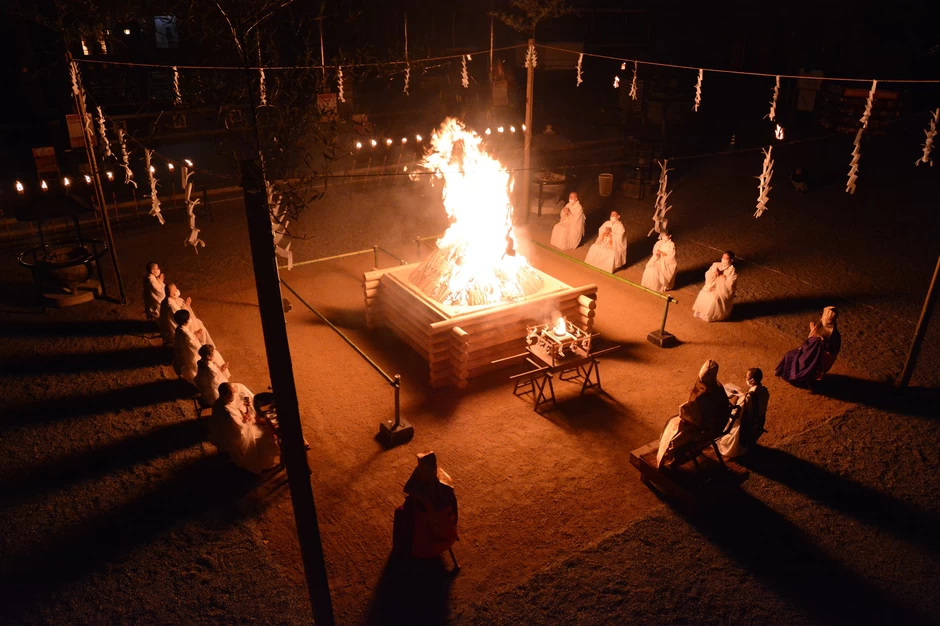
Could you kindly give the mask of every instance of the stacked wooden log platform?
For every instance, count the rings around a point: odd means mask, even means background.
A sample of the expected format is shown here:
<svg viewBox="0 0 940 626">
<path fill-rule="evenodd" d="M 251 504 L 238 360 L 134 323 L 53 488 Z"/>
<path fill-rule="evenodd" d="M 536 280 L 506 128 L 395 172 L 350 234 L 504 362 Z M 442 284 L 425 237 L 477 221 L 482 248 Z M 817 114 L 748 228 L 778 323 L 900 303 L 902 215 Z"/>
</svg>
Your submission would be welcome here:
<svg viewBox="0 0 940 626">
<path fill-rule="evenodd" d="M 367 325 L 370 329 L 387 327 L 428 361 L 430 369 L 430 381 L 433 387 L 451 386 L 466 387 L 469 379 L 516 364 L 512 360 L 499 363 L 492 362 L 524 351 L 527 326 L 548 322 L 552 311 L 559 311 L 569 320 L 588 332 L 592 332 L 596 307 L 596 285 L 571 287 L 543 273 L 544 290 L 520 301 L 480 307 L 449 307 L 433 301 L 410 283 L 408 277 L 416 265 L 398 267 L 364 273 L 364 289 Z"/>
</svg>

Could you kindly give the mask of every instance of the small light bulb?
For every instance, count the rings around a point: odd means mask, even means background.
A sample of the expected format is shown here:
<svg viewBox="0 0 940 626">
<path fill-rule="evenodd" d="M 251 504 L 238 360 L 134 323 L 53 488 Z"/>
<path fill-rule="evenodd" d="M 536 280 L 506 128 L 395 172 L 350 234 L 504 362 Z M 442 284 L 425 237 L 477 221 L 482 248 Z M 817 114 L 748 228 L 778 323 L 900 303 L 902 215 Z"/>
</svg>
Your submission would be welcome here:
<svg viewBox="0 0 940 626">
<path fill-rule="evenodd" d="M 408 170 L 407 166 L 404 166 L 403 171 L 405 172 L 409 171 Z"/>
<path fill-rule="evenodd" d="M 45 180 L 42 180 L 41 183 L 41 187 L 43 191 L 47 191 L 48 190 L 48 186 Z"/>
<path fill-rule="evenodd" d="M 131 30 L 127 28 L 126 27 L 123 31 L 124 35 L 129 35 L 131 34 Z"/>
<path fill-rule="evenodd" d="M 185 162 L 187 166 L 191 167 L 193 166 L 193 162 L 192 161 L 188 159 L 184 159 L 184 163 Z"/>
<path fill-rule="evenodd" d="M 106 176 L 109 181 L 113 181 L 114 176 L 112 171 L 107 171 L 106 174 Z"/>
<path fill-rule="evenodd" d="M 170 172 L 171 170 L 171 173 L 174 169 L 174 164 L 172 163 L 168 163 L 167 166 Z"/>
<path fill-rule="evenodd" d="M 362 143 L 357 141 L 355 145 L 355 146 L 357 150 L 362 148 Z"/>
<path fill-rule="evenodd" d="M 386 145 L 390 146 L 392 144 L 392 140 L 389 138 L 390 139 L 386 139 Z"/>
<path fill-rule="evenodd" d="M 487 135 L 491 135 L 491 130 L 492 129 L 488 128 L 485 130 L 485 134 Z"/>
<path fill-rule="evenodd" d="M 421 135 L 419 134 L 420 135 L 416 135 L 416 141 L 420 143 L 422 140 L 423 139 Z"/>
<path fill-rule="evenodd" d="M 71 183 L 70 179 L 68 177 L 64 177 L 63 180 L 63 184 L 65 187 L 69 187 Z"/>
<path fill-rule="evenodd" d="M 498 134 L 499 133 L 503 133 L 504 132 L 504 128 L 503 126 L 499 126 L 497 129 Z"/>
<path fill-rule="evenodd" d="M 16 181 L 16 189 L 18 193 L 24 193 L 24 187 L 21 181 Z"/>
<path fill-rule="evenodd" d="M 624 61 L 621 65 L 621 70 L 625 70 L 626 68 L 626 64 Z"/>
<path fill-rule="evenodd" d="M 90 175 L 84 175 L 84 177 L 86 184 L 90 184 L 92 183 L 92 179 Z"/>
<path fill-rule="evenodd" d="M 149 168 L 150 174 L 155 173 L 155 168 L 154 166 L 150 166 Z"/>
<path fill-rule="evenodd" d="M 401 141 L 402 141 L 402 144 L 406 144 L 407 142 L 407 138 L 405 137 L 403 137 Z"/>
<path fill-rule="evenodd" d="M 516 130 L 515 126 L 510 126 L 510 132 L 515 133 L 516 131 Z"/>
<path fill-rule="evenodd" d="M 526 130 L 526 126 L 527 125 L 523 124 L 521 126 L 522 131 L 525 132 Z"/>
<path fill-rule="evenodd" d="M 374 139 L 371 140 L 371 145 L 372 147 L 376 147 L 377 145 L 377 141 Z"/>
</svg>

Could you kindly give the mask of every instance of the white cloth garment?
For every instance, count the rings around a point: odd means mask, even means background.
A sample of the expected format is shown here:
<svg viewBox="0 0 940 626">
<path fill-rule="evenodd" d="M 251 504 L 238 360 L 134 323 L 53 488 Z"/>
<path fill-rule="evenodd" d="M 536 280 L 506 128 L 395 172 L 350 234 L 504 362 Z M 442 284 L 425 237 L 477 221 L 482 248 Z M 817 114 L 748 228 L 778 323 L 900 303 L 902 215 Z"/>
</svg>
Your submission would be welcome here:
<svg viewBox="0 0 940 626">
<path fill-rule="evenodd" d="M 730 265 L 722 271 L 722 263 L 715 262 L 705 274 L 705 284 L 693 304 L 693 311 L 694 317 L 710 322 L 725 320 L 730 316 L 736 291 L 736 272 L 734 266 Z"/>
<path fill-rule="evenodd" d="M 552 228 L 551 245 L 562 250 L 572 250 L 578 247 L 584 234 L 585 217 L 580 202 L 576 201 L 573 203 L 569 202 L 562 210 L 559 222 Z"/>
<path fill-rule="evenodd" d="M 189 382 L 193 382 L 198 370 L 197 364 L 200 359 L 198 351 L 202 345 L 188 325 L 177 327 L 174 343 L 174 350 L 173 365 L 174 369 L 181 377 Z M 216 350 L 213 357 L 213 362 L 221 369 L 225 363 L 220 352 Z"/>
<path fill-rule="evenodd" d="M 198 399 L 200 404 L 204 407 L 211 407 L 219 397 L 218 388 L 221 383 L 229 381 L 230 376 L 227 370 L 224 370 L 214 362 L 200 359 L 197 364 L 197 372 L 193 382 L 200 394 Z"/>
<path fill-rule="evenodd" d="M 657 292 L 664 292 L 673 288 L 677 269 L 676 249 L 674 242 L 670 239 L 666 240 L 660 239 L 655 243 L 652 256 L 645 267 L 641 282 L 642 286 Z"/>
<path fill-rule="evenodd" d="M 626 261 L 627 241 L 624 227 L 620 220 L 608 220 L 599 228 L 597 240 L 590 248 L 584 262 L 600 269 L 612 273 L 618 268 L 624 265 Z"/>
<path fill-rule="evenodd" d="M 145 316 L 149 319 L 156 319 L 160 312 L 160 305 L 165 297 L 165 282 L 158 277 L 149 273 L 143 277 L 143 301 Z"/>
<path fill-rule="evenodd" d="M 208 425 L 209 429 L 209 441 L 221 451 L 228 454 L 236 465 L 248 471 L 258 474 L 277 465 L 280 455 L 278 446 L 273 433 L 269 428 L 260 426 L 255 422 L 253 411 L 249 410 L 252 395 L 243 385 L 232 383 L 236 396 L 227 404 L 220 399 L 214 403 Z M 247 397 L 249 406 L 244 403 Z"/>
<path fill-rule="evenodd" d="M 727 435 L 723 436 L 718 442 L 719 451 L 725 458 L 734 458 L 747 453 L 747 449 L 742 439 L 742 427 L 751 430 L 752 441 L 756 441 L 763 432 L 769 400 L 769 391 L 762 385 L 751 386 L 746 393 L 742 394 L 740 389 L 730 384 L 724 384 L 730 398 L 735 398 L 735 404 L 740 407 L 738 417 Z"/>
<path fill-rule="evenodd" d="M 191 306 L 186 303 L 184 298 L 168 296 L 160 303 L 159 316 L 159 328 L 165 342 L 171 345 L 174 341 L 176 326 L 174 315 L 176 311 L 183 309 L 190 313 L 190 320 L 189 325 L 196 337 L 202 345 L 214 345 L 204 324 L 195 314 Z"/>
</svg>

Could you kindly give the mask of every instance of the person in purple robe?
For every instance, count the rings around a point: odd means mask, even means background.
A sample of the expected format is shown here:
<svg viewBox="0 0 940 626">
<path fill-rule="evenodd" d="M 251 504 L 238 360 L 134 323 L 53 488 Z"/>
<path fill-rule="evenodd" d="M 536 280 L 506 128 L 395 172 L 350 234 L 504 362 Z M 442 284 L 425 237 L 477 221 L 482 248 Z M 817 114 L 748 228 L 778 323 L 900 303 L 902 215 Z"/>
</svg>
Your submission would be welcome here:
<svg viewBox="0 0 940 626">
<path fill-rule="evenodd" d="M 812 384 L 822 379 L 823 375 L 831 368 L 841 349 L 841 336 L 837 327 L 838 311 L 835 307 L 829 306 L 824 309 L 820 320 L 810 322 L 810 334 L 800 347 L 786 353 L 776 369 L 777 376 L 798 387 L 811 388 Z"/>
</svg>

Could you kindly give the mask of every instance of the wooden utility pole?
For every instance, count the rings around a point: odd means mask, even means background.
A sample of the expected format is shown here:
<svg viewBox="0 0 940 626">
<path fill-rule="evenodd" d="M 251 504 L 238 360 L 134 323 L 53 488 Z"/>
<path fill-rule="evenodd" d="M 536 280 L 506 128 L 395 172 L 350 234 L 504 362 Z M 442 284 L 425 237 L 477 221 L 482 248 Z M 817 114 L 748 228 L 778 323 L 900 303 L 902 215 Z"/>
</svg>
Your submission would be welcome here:
<svg viewBox="0 0 940 626">
<path fill-rule="evenodd" d="M 123 305 L 127 303 L 125 291 L 121 275 L 109 218 L 107 212 L 107 206 L 98 168 L 96 155 L 93 146 L 92 129 L 86 117 L 87 112 L 83 88 L 79 88 L 77 94 L 72 94 L 83 128 L 83 142 L 91 172 L 97 205 L 101 214 L 105 237 L 107 243 L 114 276 L 118 287 L 120 303 Z M 71 71 L 73 61 L 71 53 L 67 53 L 67 62 Z"/>
<path fill-rule="evenodd" d="M 907 387 L 912 376 L 921 347 L 924 339 L 938 294 L 937 285 L 940 272 L 940 255 L 938 260 L 915 332 L 914 337 L 905 362 L 903 370 L 897 384 L 897 389 L 903 389 Z"/>
<path fill-rule="evenodd" d="M 312 604 L 315 626 L 334 626 L 334 619 L 329 587 L 304 441 L 282 301 L 269 209 L 261 166 L 256 159 L 242 160 L 242 180 L 250 246 L 269 373 L 277 410 L 281 443 L 281 457 L 286 469 L 306 581 Z"/>
<path fill-rule="evenodd" d="M 534 63 L 529 61 L 527 71 L 525 123 L 524 136 L 523 181 L 522 203 L 526 222 L 528 221 L 529 214 L 531 171 L 532 124 L 534 93 Z M 535 39 L 531 37 L 528 41 L 529 50 L 534 49 Z"/>
<path fill-rule="evenodd" d="M 328 93 L 327 84 L 325 60 L 324 40 L 323 31 L 323 16 L 321 15 L 318 19 L 321 58 L 322 74 L 322 80 L 321 93 Z"/>
</svg>

